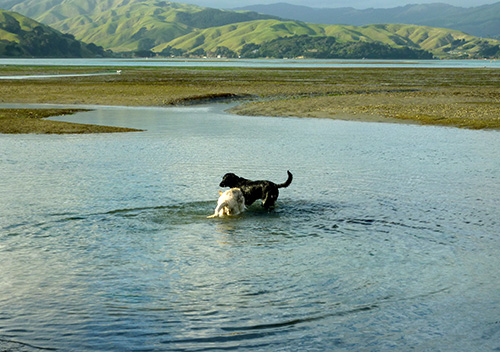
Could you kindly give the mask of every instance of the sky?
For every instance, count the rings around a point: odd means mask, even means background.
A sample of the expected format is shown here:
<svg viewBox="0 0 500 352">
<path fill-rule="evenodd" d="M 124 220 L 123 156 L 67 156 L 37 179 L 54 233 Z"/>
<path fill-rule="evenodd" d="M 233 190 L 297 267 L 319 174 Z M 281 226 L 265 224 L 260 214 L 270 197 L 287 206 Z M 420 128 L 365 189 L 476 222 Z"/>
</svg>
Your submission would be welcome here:
<svg viewBox="0 0 500 352">
<path fill-rule="evenodd" d="M 357 9 L 376 8 L 388 8 L 402 6 L 409 4 L 438 3 L 444 3 L 456 6 L 465 7 L 473 7 L 488 4 L 496 3 L 500 0 L 183 0 L 185 1 L 177 0 L 179 2 L 195 4 L 200 6 L 218 8 L 231 8 L 262 4 L 270 4 L 282 2 L 297 5 L 301 5 L 311 7 L 325 7 L 329 8 L 346 7 L 353 7 Z"/>
</svg>

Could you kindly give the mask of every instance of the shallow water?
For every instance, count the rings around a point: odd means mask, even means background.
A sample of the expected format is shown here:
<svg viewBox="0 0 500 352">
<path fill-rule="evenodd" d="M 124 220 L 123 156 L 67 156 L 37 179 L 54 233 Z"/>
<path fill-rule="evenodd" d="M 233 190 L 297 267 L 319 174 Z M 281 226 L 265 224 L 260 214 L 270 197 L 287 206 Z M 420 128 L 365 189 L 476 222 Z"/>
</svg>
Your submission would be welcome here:
<svg viewBox="0 0 500 352">
<path fill-rule="evenodd" d="M 85 58 L 81 59 L 71 58 L 50 58 L 46 59 L 40 58 L 31 59 L 27 58 L 17 58 L 13 59 L 5 58 L 0 58 L 0 65 L 28 66 L 90 66 L 113 67 L 121 68 L 128 67 L 256 67 L 279 68 L 291 67 L 296 68 L 307 67 L 311 68 L 326 67 L 396 67 L 459 68 L 500 68 L 500 60 L 389 60 L 385 59 L 375 60 L 371 60 L 359 59 L 355 60 L 345 59 L 171 59 L 167 58 L 157 59 L 128 59 L 106 58 Z"/>
<path fill-rule="evenodd" d="M 179 108 L 105 108 L 60 119 L 148 129 L 140 133 L 48 136 L 42 135 L 0 135 L 0 347 L 28 350 L 97 351 L 205 351 L 209 350 L 266 351 L 487 351 L 500 349 L 500 241 L 499 236 L 500 192 L 499 134 L 494 131 L 472 131 L 449 128 L 307 119 L 233 116 L 222 112 L 225 105 Z M 284 182 L 288 168 L 295 175 L 291 187 L 282 190 L 276 208 L 268 213 L 257 204 L 240 216 L 223 219 L 205 219 L 215 209 L 221 175 L 231 171 L 248 178 Z"/>
<path fill-rule="evenodd" d="M 106 73 L 95 73 L 73 74 L 58 74 L 36 75 L 16 75 L 4 76 L 0 76 L 0 80 L 20 80 L 37 79 L 58 78 L 81 77 L 97 76 L 116 75 L 121 73 L 115 72 L 108 72 Z"/>
</svg>

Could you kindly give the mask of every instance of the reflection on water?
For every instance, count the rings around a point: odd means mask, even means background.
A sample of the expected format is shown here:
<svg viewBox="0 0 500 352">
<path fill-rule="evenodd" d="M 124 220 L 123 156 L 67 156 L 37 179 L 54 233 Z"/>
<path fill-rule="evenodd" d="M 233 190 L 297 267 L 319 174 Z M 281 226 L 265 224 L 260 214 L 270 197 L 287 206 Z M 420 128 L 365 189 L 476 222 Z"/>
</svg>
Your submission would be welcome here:
<svg viewBox="0 0 500 352">
<path fill-rule="evenodd" d="M 42 349 L 90 351 L 281 350 L 389 351 L 404 350 L 476 351 L 500 349 L 498 274 L 499 258 L 498 218 L 500 199 L 497 131 L 469 131 L 447 128 L 304 119 L 230 116 L 220 112 L 225 106 L 161 109 L 134 109 L 106 108 L 64 117 L 65 120 L 140 128 L 148 131 L 130 134 L 45 136 L 29 135 L 0 135 L 0 348 L 33 351 Z M 231 171 L 248 178 L 284 182 L 288 168 L 295 175 L 291 187 L 282 190 L 276 208 L 268 212 L 256 204 L 236 218 L 206 219 L 215 208 L 221 175 Z"/>
</svg>

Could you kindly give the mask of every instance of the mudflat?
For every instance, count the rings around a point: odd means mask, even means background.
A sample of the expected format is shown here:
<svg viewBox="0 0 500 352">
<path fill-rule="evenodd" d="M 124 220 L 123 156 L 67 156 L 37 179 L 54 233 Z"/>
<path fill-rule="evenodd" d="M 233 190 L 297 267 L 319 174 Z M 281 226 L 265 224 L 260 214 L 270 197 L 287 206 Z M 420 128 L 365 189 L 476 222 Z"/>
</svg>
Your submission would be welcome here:
<svg viewBox="0 0 500 352">
<path fill-rule="evenodd" d="M 38 134 L 73 134 L 96 133 L 128 132 L 139 131 L 135 129 L 116 127 L 84 124 L 63 122 L 57 121 L 43 120 L 43 118 L 71 114 L 81 111 L 86 111 L 79 109 L 0 109 L 0 133 L 9 134 L 35 133 Z"/>
<path fill-rule="evenodd" d="M 309 117 L 381 122 L 427 124 L 476 129 L 500 129 L 500 70 L 489 68 L 230 68 L 150 68 L 140 67 L 123 70 L 122 74 L 91 76 L 14 80 L 4 79 L 0 82 L 0 103 L 37 103 L 145 106 L 164 106 L 203 103 L 212 101 L 241 100 L 241 104 L 230 111 L 234 113 L 248 115 Z M 0 75 L 95 73 L 112 72 L 109 68 L 55 67 L 23 67 L 0 67 Z M 29 119 L 22 122 L 28 126 L 36 119 Z M 0 125 L 0 133 L 5 133 L 2 127 L 3 121 Z M 90 127 L 87 132 L 93 132 Z"/>
</svg>

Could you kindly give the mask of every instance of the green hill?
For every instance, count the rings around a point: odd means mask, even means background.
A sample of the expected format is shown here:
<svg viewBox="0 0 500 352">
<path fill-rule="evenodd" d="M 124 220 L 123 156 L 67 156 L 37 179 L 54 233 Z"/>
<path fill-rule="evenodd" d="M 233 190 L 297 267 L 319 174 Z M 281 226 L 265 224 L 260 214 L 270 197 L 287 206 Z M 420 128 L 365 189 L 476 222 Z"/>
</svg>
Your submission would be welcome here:
<svg viewBox="0 0 500 352">
<path fill-rule="evenodd" d="M 412 49 L 428 51 L 438 57 L 480 57 L 483 49 L 498 46 L 500 42 L 495 40 L 487 40 L 468 35 L 462 32 L 439 28 L 412 25 L 390 24 L 368 25 L 360 27 L 350 26 L 309 24 L 294 21 L 262 20 L 205 29 L 199 29 L 154 48 L 155 51 L 161 51 L 167 47 L 177 48 L 187 52 L 213 52 L 219 47 L 224 47 L 239 54 L 246 44 L 255 44 L 259 45 L 282 38 L 305 35 L 315 37 L 334 37 L 337 42 L 353 42 L 380 43 L 396 48 L 407 47 Z"/>
<path fill-rule="evenodd" d="M 275 17 L 247 11 L 226 11 L 167 1 L 149 0 L 108 0 L 104 1 L 94 0 L 28 0 L 15 5 L 12 9 L 31 17 L 60 31 L 70 33 L 80 40 L 87 42 L 92 42 L 114 51 L 147 50 L 178 37 L 189 33 L 195 28 L 206 28 Z"/>
<path fill-rule="evenodd" d="M 419 51 L 426 51 L 440 58 L 468 58 L 497 57 L 500 51 L 499 42 L 491 39 L 480 39 L 455 30 L 415 25 L 393 24 L 377 24 L 361 26 L 327 25 L 282 20 L 268 15 L 260 15 L 254 12 L 221 10 L 159 0 L 12 0 L 16 3 L 12 8 L 62 32 L 68 33 L 85 42 L 92 42 L 116 52 L 141 51 L 145 54 L 152 51 L 166 55 L 217 55 L 234 57 L 249 49 L 248 45 L 267 46 L 263 48 L 253 47 L 254 54 L 277 57 L 283 57 L 282 53 L 272 50 L 280 50 L 306 57 L 314 56 L 314 52 L 331 53 L 329 57 L 339 57 L 334 50 L 349 51 L 348 57 L 355 51 L 362 55 L 367 52 L 385 55 L 391 52 L 388 47 L 396 49 L 389 57 L 399 57 L 405 47 L 408 57 L 420 57 Z M 334 37 L 335 45 L 331 41 L 303 40 L 302 36 L 317 37 Z M 356 47 L 351 43 L 361 43 Z M 296 49 L 301 46 L 302 51 Z"/>
<path fill-rule="evenodd" d="M 69 34 L 63 34 L 47 26 L 14 12 L 0 10 L 0 57 L 92 57 L 105 55 L 104 49 L 93 44 L 86 44 L 79 41 Z"/>
</svg>

